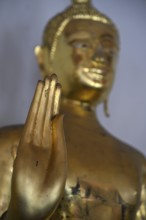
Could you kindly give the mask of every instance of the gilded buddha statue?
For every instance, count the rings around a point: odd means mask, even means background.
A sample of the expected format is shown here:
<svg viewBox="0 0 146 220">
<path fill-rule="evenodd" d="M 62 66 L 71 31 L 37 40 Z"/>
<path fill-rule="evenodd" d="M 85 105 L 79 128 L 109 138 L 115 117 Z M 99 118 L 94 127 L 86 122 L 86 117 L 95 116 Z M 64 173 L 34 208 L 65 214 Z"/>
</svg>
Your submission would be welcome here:
<svg viewBox="0 0 146 220">
<path fill-rule="evenodd" d="M 119 39 L 118 32 L 113 22 L 106 16 L 95 9 L 89 0 L 74 0 L 71 6 L 48 22 L 44 32 L 42 46 L 35 47 L 35 52 L 42 75 L 44 80 L 38 82 L 35 94 L 24 126 L 15 126 L 5 127 L 0 129 L 0 152 L 1 156 L 0 163 L 0 213 L 1 219 L 10 220 L 44 220 L 42 219 L 61 220 L 69 219 L 74 220 L 80 219 L 89 220 L 142 220 L 146 219 L 146 161 L 143 155 L 134 149 L 110 135 L 101 125 L 96 117 L 95 110 L 95 106 L 103 101 L 105 114 L 108 115 L 107 103 L 109 94 L 114 80 L 115 70 L 119 48 Z M 58 74 L 58 80 L 55 74 L 51 75 L 54 72 Z M 60 83 L 62 86 L 62 97 L 61 95 L 61 88 Z M 62 123 L 63 119 L 64 114 L 64 123 Z"/>
</svg>

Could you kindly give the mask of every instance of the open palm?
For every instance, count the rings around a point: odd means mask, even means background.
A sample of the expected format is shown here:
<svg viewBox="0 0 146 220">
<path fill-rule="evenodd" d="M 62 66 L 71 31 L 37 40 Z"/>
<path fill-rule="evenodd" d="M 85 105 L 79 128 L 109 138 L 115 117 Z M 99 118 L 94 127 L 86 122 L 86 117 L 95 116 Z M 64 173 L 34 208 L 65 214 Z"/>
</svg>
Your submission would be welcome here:
<svg viewBox="0 0 146 220">
<path fill-rule="evenodd" d="M 39 81 L 36 90 L 26 122 L 23 134 L 21 138 L 14 164 L 12 180 L 12 192 L 10 204 L 6 219 L 21 220 L 25 219 L 29 220 L 34 219 L 46 219 L 47 216 L 51 216 L 54 210 L 58 204 L 63 194 L 65 185 L 66 175 L 66 153 L 62 121 L 62 115 L 59 115 L 59 104 L 61 89 L 60 85 L 57 82 L 57 77 L 53 74 L 50 78 L 46 78 L 44 82 Z"/>
</svg>

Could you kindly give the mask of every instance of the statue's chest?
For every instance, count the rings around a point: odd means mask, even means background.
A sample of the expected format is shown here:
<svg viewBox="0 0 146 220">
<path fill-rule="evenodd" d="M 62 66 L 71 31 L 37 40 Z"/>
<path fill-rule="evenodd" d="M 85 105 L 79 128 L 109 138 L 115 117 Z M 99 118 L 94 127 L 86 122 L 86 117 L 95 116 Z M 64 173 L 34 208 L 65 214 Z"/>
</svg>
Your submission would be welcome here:
<svg viewBox="0 0 146 220">
<path fill-rule="evenodd" d="M 78 219 L 97 220 L 97 219 L 104 220 L 122 220 L 131 219 L 129 215 L 131 209 L 134 210 L 137 202 L 138 182 L 138 176 L 136 167 L 124 150 L 119 146 L 117 142 L 101 129 L 86 125 L 84 126 L 79 122 L 76 121 L 70 128 L 66 126 L 65 130 L 67 146 L 68 160 L 68 175 L 64 197 L 57 211 L 51 219 L 70 219 L 74 220 Z"/>
<path fill-rule="evenodd" d="M 82 173 L 80 170 L 80 175 L 76 176 L 77 172 L 75 171 L 74 173 L 70 173 L 67 180 L 64 195 L 61 201 L 59 206 L 50 220 L 82 220 L 80 219 L 87 220 L 129 220 L 133 219 L 131 213 L 134 213 L 135 209 L 135 205 L 129 204 L 124 200 L 117 189 L 113 187 L 106 189 L 95 177 L 95 180 L 92 171 L 91 175 L 83 177 L 84 171 Z M 109 178 L 109 183 L 111 181 Z M 106 182 L 108 187 L 108 182 Z M 127 191 L 128 194 L 128 188 Z M 96 172 L 95 175 L 96 177 Z M 99 177 L 100 179 L 100 174 Z"/>
<path fill-rule="evenodd" d="M 73 220 L 77 220 L 81 219 L 88 220 L 98 220 L 96 219 L 105 220 L 126 220 L 127 218 L 127 207 L 121 199 L 117 192 L 112 190 L 108 193 L 103 190 L 95 188 L 84 182 L 82 182 L 78 181 L 74 187 L 72 187 L 67 183 L 65 191 L 65 194 L 58 208 L 55 213 L 52 217 L 51 220 L 64 220 L 68 219 Z"/>
</svg>

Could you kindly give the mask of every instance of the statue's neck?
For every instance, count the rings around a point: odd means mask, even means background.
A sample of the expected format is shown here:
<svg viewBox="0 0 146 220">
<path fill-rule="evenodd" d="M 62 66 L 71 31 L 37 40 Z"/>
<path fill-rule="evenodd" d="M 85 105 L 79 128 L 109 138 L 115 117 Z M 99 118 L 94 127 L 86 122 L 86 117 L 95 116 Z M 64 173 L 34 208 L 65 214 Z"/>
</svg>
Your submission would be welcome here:
<svg viewBox="0 0 146 220">
<path fill-rule="evenodd" d="M 95 118 L 96 122 L 97 121 L 96 112 L 96 106 L 93 106 L 88 103 L 78 101 L 70 99 L 63 98 L 62 100 L 61 107 L 61 111 L 65 114 L 69 114 L 78 116 L 83 118 L 88 117 Z"/>
<path fill-rule="evenodd" d="M 69 99 L 63 99 L 61 105 L 61 113 L 65 115 L 64 120 L 64 125 L 67 124 L 71 125 L 75 123 L 79 124 L 88 129 L 88 128 L 92 128 L 92 130 L 96 131 L 96 133 L 100 132 L 101 133 L 105 132 L 105 130 L 98 119 L 96 113 L 96 108 L 92 106 L 87 103 L 87 104 L 79 102 L 74 101 Z"/>
</svg>

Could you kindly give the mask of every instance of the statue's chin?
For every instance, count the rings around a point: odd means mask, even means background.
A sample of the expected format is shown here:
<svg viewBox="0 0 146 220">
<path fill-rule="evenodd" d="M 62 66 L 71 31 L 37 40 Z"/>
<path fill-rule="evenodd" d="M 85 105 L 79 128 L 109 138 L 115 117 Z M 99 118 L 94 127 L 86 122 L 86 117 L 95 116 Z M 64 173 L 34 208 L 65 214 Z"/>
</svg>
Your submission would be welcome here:
<svg viewBox="0 0 146 220">
<path fill-rule="evenodd" d="M 99 84 L 97 83 L 95 83 L 93 87 L 92 82 L 91 80 L 91 83 L 88 81 L 85 82 L 81 82 L 79 87 L 77 87 L 70 92 L 67 96 L 65 94 L 64 98 L 65 96 L 68 100 L 69 99 L 76 101 L 96 104 L 96 103 L 100 102 L 102 95 L 104 92 L 103 86 L 99 87 L 99 86 L 95 88 L 95 84 Z"/>
</svg>

